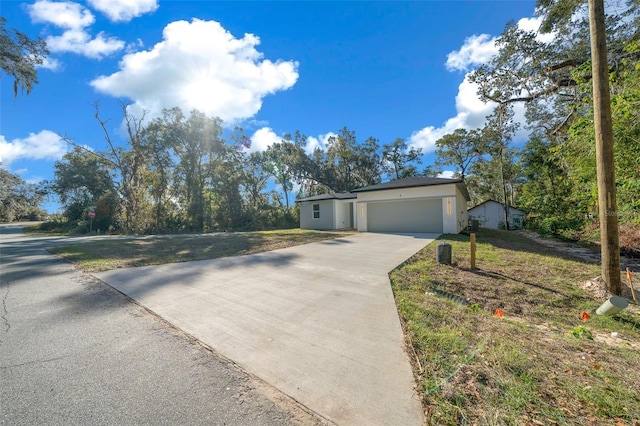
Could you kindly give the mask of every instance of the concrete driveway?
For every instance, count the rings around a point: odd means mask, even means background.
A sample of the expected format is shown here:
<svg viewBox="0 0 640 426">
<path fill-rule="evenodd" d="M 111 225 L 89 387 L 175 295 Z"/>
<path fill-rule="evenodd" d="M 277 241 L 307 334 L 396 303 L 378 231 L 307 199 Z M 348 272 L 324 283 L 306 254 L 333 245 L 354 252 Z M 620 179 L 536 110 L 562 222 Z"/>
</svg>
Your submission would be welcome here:
<svg viewBox="0 0 640 426">
<path fill-rule="evenodd" d="M 331 422 L 341 425 L 420 425 L 424 422 L 421 405 L 414 391 L 414 381 L 408 358 L 404 351 L 403 337 L 387 273 L 436 238 L 435 234 L 386 234 L 360 233 L 347 237 L 252 255 L 176 264 L 116 270 L 95 274 L 99 278 L 276 388 Z"/>
</svg>

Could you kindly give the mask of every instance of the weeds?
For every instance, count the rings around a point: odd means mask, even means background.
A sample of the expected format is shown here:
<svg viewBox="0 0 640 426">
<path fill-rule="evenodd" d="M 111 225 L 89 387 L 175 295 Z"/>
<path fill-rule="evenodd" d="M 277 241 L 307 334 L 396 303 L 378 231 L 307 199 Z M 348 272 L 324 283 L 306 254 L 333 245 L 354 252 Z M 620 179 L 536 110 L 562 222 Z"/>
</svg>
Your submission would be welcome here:
<svg viewBox="0 0 640 426">
<path fill-rule="evenodd" d="M 623 424 L 640 425 L 640 359 L 637 355 L 640 338 L 637 313 L 624 312 L 614 318 L 595 316 L 595 309 L 603 302 L 594 299 L 579 287 L 580 283 L 599 274 L 598 266 L 539 245 L 517 233 L 483 230 L 478 236 L 477 269 L 471 269 L 468 238 L 460 234 L 441 238 L 452 245 L 455 267 L 435 264 L 435 243 L 427 247 L 390 275 L 399 312 L 423 370 L 415 369 L 418 388 L 422 395 L 429 424 L 527 425 L 532 424 L 597 425 L 613 423 L 616 418 Z M 444 296 L 433 288 L 466 300 L 466 305 Z M 493 315 L 497 310 L 504 313 L 503 319 Z"/>
</svg>

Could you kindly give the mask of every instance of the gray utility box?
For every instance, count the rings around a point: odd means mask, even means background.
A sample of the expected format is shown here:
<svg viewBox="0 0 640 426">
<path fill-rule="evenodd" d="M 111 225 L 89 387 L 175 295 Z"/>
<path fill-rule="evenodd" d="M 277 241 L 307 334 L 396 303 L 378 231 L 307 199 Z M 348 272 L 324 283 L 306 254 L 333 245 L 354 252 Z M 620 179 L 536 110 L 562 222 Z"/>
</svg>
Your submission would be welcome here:
<svg viewBox="0 0 640 426">
<path fill-rule="evenodd" d="M 452 261 L 452 246 L 448 243 L 442 242 L 437 245 L 436 256 L 436 261 L 440 264 L 444 264 L 451 265 Z"/>
</svg>

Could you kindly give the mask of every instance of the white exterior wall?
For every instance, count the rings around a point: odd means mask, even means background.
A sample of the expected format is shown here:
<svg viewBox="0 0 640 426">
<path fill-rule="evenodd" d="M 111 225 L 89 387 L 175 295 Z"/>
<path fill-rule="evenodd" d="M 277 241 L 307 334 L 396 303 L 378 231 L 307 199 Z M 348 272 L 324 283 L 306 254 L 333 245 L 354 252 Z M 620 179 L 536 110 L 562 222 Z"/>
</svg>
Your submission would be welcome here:
<svg viewBox="0 0 640 426">
<path fill-rule="evenodd" d="M 471 219 L 478 219 L 480 227 L 495 229 L 499 229 L 500 222 L 504 222 L 504 206 L 501 204 L 496 202 L 490 201 L 470 209 L 468 214 Z M 509 219 L 510 225 L 513 225 L 513 218 L 517 217 L 524 218 L 525 214 L 520 210 L 510 207 L 509 214 Z"/>
<path fill-rule="evenodd" d="M 367 203 L 365 202 L 358 201 L 355 206 L 355 210 L 354 214 L 356 218 L 356 229 L 360 232 L 367 232 Z"/>
<path fill-rule="evenodd" d="M 422 198 L 442 198 L 443 224 L 443 232 L 458 234 L 462 229 L 458 223 L 466 213 L 466 201 L 455 184 L 403 188 L 386 190 L 358 192 L 357 199 L 355 206 L 356 227 L 359 232 L 366 232 L 368 228 L 367 223 L 367 202 L 390 200 L 404 200 Z M 462 199 L 464 203 L 459 203 L 458 198 Z"/>
<path fill-rule="evenodd" d="M 353 227 L 352 223 L 351 207 L 353 203 L 351 200 L 346 201 L 340 200 L 334 200 L 335 204 L 334 205 L 335 216 L 334 219 L 334 229 L 349 229 Z"/>
<path fill-rule="evenodd" d="M 456 206 L 457 222 L 458 226 L 456 234 L 457 233 L 461 232 L 468 227 L 468 218 L 467 201 L 461 191 L 456 187 Z"/>
<path fill-rule="evenodd" d="M 329 230 L 334 229 L 334 221 L 335 215 L 334 210 L 334 204 L 335 200 L 321 200 L 317 201 L 300 202 L 300 228 L 303 229 Z M 313 219 L 313 205 L 317 203 L 320 207 L 320 219 Z"/>
<path fill-rule="evenodd" d="M 457 205 L 455 194 L 454 196 L 442 197 L 443 221 L 443 233 L 451 233 L 455 234 L 458 233 L 457 228 L 457 217 L 456 210 L 457 212 L 456 203 Z"/>
</svg>

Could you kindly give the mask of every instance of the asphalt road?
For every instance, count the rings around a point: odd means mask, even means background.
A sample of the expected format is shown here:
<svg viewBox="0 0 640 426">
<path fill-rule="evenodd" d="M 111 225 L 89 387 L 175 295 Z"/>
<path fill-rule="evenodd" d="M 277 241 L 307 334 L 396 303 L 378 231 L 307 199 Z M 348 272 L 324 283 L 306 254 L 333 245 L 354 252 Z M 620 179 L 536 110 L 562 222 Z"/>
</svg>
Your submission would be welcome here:
<svg viewBox="0 0 640 426">
<path fill-rule="evenodd" d="M 44 239 L 22 235 L 19 225 L 0 225 L 0 425 L 127 425 L 131 424 L 212 425 L 266 425 L 315 424 L 317 420 L 289 398 L 244 372 L 195 340 L 158 318 L 115 290 L 45 251 L 44 247 L 61 242 L 61 238 Z"/>
</svg>

